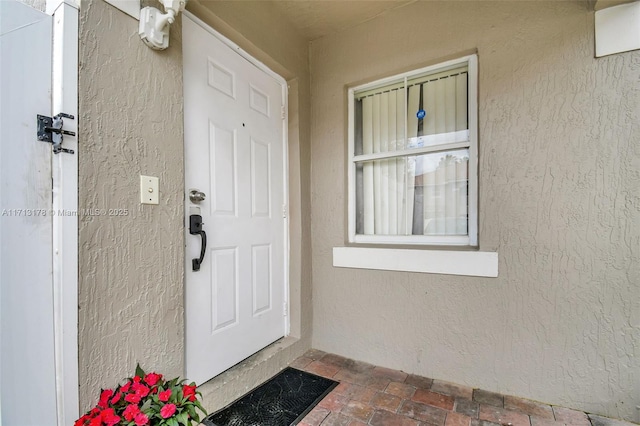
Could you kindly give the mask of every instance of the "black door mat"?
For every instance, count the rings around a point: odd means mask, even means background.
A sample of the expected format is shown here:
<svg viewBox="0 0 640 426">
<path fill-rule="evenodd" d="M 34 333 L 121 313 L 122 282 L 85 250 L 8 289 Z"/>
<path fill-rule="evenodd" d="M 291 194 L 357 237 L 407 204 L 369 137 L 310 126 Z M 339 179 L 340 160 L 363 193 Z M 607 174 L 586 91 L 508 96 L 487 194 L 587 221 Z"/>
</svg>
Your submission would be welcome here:
<svg viewBox="0 0 640 426">
<path fill-rule="evenodd" d="M 292 368 L 288 367 L 275 376 L 228 406 L 204 419 L 203 424 L 210 426 L 286 426 L 295 425 L 336 386 L 338 382 Z"/>
</svg>

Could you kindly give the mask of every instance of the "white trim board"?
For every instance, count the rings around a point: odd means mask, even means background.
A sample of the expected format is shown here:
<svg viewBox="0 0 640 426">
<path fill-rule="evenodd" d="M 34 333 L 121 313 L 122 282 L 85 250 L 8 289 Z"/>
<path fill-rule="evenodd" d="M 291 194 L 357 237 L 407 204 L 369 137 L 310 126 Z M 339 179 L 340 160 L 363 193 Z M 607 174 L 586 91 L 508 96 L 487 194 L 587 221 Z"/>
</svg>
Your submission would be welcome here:
<svg viewBox="0 0 640 426">
<path fill-rule="evenodd" d="M 634 2 L 606 8 L 595 11 L 595 35 L 596 57 L 601 57 L 633 50 L 640 49 L 640 1 L 634 1 Z"/>
<path fill-rule="evenodd" d="M 63 3 L 77 10 L 81 9 L 80 8 L 80 0 L 46 0 L 46 6 L 45 4 L 46 11 L 44 12 L 49 15 L 53 15 Z"/>
<path fill-rule="evenodd" d="M 135 19 L 140 20 L 140 13 L 141 7 L 140 0 L 103 0 L 116 8 L 122 11 Z"/>
<path fill-rule="evenodd" d="M 79 417 L 78 334 L 78 222 L 77 214 L 66 215 L 54 214 L 53 219 L 53 266 L 55 357 L 57 400 L 57 426 L 72 424 Z M 63 128 L 77 133 L 78 119 L 78 32 L 79 12 L 72 2 L 64 1 L 58 3 L 48 0 L 47 7 L 53 10 L 52 80 L 52 114 L 62 112 L 74 115 L 75 119 L 65 119 Z M 53 211 L 78 212 L 78 137 L 65 136 L 63 145 L 76 153 L 52 155 Z"/>
<path fill-rule="evenodd" d="M 354 247 L 333 247 L 333 266 L 337 267 L 427 273 L 485 277 L 498 277 L 498 252 L 428 250 L 368 248 Z"/>
</svg>

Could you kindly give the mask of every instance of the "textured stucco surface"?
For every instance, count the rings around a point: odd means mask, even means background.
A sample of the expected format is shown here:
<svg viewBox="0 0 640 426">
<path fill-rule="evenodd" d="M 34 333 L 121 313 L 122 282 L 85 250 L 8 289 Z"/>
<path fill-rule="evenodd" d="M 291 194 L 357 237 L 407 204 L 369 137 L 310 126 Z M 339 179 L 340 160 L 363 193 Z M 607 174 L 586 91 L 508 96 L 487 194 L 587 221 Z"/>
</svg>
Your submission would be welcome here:
<svg viewBox="0 0 640 426">
<path fill-rule="evenodd" d="M 136 363 L 171 377 L 184 374 L 184 223 L 183 114 L 181 20 L 172 25 L 170 48 L 162 52 L 153 51 L 144 45 L 137 34 L 138 21 L 100 0 L 82 1 L 80 31 L 79 123 L 82 146 L 79 155 L 79 208 L 84 209 L 127 208 L 130 214 L 122 217 L 83 217 L 80 223 L 79 338 L 80 392 L 82 411 L 94 403 L 100 387 L 112 386 L 132 373 Z M 229 402 L 275 373 L 310 347 L 311 317 L 310 195 L 309 92 L 308 47 L 287 24 L 279 23 L 275 14 L 253 22 L 240 19 L 244 1 L 237 5 L 240 12 L 223 8 L 218 15 L 193 1 L 191 11 L 285 77 L 289 81 L 290 280 L 291 337 L 276 343 L 201 387 L 205 409 L 214 410 Z M 139 174 L 160 176 L 160 206 L 139 205 Z"/>
<path fill-rule="evenodd" d="M 360 26 L 311 42 L 312 149 L 313 347 L 369 362 L 458 383 L 636 421 L 640 402 L 640 120 L 640 51 L 594 59 L 594 15 L 585 2 L 431 2 L 418 2 Z M 332 268 L 332 247 L 345 245 L 345 219 L 346 87 L 478 49 L 479 60 L 479 138 L 480 250 L 499 252 L 499 277 L 495 279 Z"/>
<path fill-rule="evenodd" d="M 103 1 L 83 1 L 80 11 L 79 131 L 82 144 L 79 154 L 79 209 L 129 209 L 127 216 L 82 216 L 79 226 L 79 349 L 80 396 L 82 410 L 95 402 L 100 388 L 112 386 L 131 374 L 138 362 L 146 369 L 154 369 L 170 377 L 183 375 L 183 148 L 182 61 L 179 23 L 171 27 L 171 47 L 160 54 L 143 45 L 137 34 L 138 22 Z M 139 178 L 141 174 L 160 177 L 160 205 L 143 205 L 139 204 Z"/>
</svg>

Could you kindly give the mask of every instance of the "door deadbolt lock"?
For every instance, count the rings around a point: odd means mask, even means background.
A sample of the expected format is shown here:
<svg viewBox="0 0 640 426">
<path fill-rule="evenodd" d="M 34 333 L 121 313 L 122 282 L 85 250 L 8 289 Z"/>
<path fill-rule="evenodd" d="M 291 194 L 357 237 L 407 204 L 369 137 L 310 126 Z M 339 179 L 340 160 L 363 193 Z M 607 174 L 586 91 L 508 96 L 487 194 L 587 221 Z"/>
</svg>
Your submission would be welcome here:
<svg viewBox="0 0 640 426">
<path fill-rule="evenodd" d="M 191 189 L 189 192 L 189 198 L 192 203 L 196 203 L 197 204 L 206 199 L 206 195 L 202 192 L 197 190 L 198 189 Z"/>
</svg>

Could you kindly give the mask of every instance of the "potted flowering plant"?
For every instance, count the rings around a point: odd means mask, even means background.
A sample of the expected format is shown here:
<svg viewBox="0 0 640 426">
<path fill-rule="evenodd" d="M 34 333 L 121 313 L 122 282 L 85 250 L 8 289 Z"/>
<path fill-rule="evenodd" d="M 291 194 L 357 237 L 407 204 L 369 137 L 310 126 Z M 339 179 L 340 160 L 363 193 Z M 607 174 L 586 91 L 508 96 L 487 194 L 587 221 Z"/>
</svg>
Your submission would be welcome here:
<svg viewBox="0 0 640 426">
<path fill-rule="evenodd" d="M 165 380 L 162 375 L 154 372 L 145 373 L 138 364 L 134 377 L 128 378 L 124 384 L 112 389 L 101 390 L 100 397 L 97 405 L 76 421 L 74 426 L 191 426 L 200 422 L 198 410 L 206 416 L 206 412 L 197 399 L 201 394 L 197 392 L 195 383 L 185 384 L 178 377 L 171 380 Z"/>
</svg>

